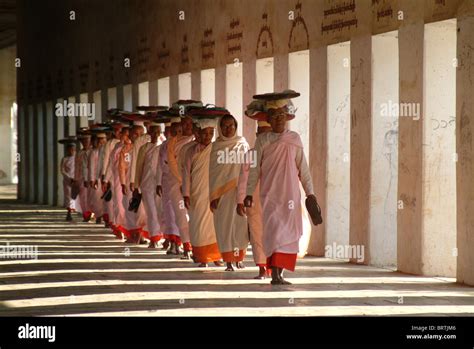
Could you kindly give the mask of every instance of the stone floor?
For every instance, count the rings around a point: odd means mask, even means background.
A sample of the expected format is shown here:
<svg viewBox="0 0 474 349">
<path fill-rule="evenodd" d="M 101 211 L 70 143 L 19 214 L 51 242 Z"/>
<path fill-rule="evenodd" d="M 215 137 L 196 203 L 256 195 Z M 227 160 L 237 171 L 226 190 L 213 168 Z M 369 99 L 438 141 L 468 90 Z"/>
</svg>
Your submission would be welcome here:
<svg viewBox="0 0 474 349">
<path fill-rule="evenodd" d="M 0 316 L 183 316 L 203 316 L 226 315 L 230 316 L 293 315 L 301 316 L 336 315 L 434 315 L 438 316 L 461 315 L 474 315 L 474 288 L 456 284 L 454 279 L 411 276 L 380 268 L 353 265 L 344 261 L 310 257 L 299 260 L 296 272 L 287 274 L 292 286 L 270 286 L 268 280 L 253 280 L 258 269 L 252 265 L 250 252 L 246 262 L 247 268 L 237 272 L 224 272 L 223 268 L 211 267 L 206 269 L 198 268 L 191 262 L 168 256 L 162 250 L 150 250 L 143 246 L 123 244 L 101 226 L 80 222 L 66 223 L 63 210 L 46 206 L 23 204 L 14 200 L 15 190 L 10 186 L 0 186 L 0 245 L 32 245 L 38 248 L 38 259 L 0 259 Z"/>
</svg>

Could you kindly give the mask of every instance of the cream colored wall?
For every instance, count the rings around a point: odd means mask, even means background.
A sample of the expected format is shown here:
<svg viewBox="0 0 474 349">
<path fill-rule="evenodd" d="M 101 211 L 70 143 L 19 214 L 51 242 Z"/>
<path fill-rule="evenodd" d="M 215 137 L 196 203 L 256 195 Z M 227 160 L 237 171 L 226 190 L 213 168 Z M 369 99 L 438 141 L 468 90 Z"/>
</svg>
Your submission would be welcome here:
<svg viewBox="0 0 474 349">
<path fill-rule="evenodd" d="M 370 215 L 370 237 L 371 265 L 396 267 L 397 241 L 397 210 L 398 154 L 398 116 L 394 113 L 387 113 L 389 107 L 392 112 L 397 111 L 391 107 L 397 106 L 399 101 L 398 84 L 399 75 L 398 66 L 398 40 L 397 31 L 372 36 L 372 43 L 372 121 L 371 180 Z"/>
<path fill-rule="evenodd" d="M 456 276 L 456 268 L 456 153 L 455 121 L 456 105 L 456 20 L 449 20 L 425 25 L 424 48 L 424 116 L 422 120 L 423 124 L 423 218 L 423 269 L 425 274 L 430 275 Z"/>
<path fill-rule="evenodd" d="M 327 83 L 327 109 L 328 120 L 327 131 L 327 187 L 326 230 L 326 245 L 332 245 L 334 242 L 339 245 L 347 245 L 349 241 L 349 226 L 350 152 L 350 44 L 346 42 L 329 46 L 327 53 L 328 70 Z"/>
<path fill-rule="evenodd" d="M 4 145 L 0 153 L 0 184 L 12 183 L 12 175 L 13 163 L 15 159 L 11 146 L 13 138 L 11 123 L 11 109 L 16 100 L 16 69 L 14 64 L 16 55 L 16 46 L 12 46 L 0 50 L 0 132 L 0 136 Z"/>
</svg>

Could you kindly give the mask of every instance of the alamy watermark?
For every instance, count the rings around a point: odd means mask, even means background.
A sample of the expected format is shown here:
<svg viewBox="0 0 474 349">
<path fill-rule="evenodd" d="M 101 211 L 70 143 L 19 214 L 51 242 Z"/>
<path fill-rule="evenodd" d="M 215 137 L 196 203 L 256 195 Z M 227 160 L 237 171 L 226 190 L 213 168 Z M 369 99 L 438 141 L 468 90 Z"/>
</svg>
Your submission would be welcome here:
<svg viewBox="0 0 474 349">
<path fill-rule="evenodd" d="M 257 154 L 256 150 L 249 150 L 248 152 L 244 152 L 236 150 L 229 150 L 229 148 L 225 148 L 225 150 L 221 150 L 217 152 L 217 157 L 218 155 L 217 162 L 219 164 L 250 164 L 250 168 L 255 168 L 257 164 Z"/>
<path fill-rule="evenodd" d="M 339 245 L 334 242 L 333 241 L 332 245 L 325 245 L 325 257 L 335 259 L 355 259 L 359 263 L 363 263 L 365 259 L 365 245 Z"/>
<path fill-rule="evenodd" d="M 5 245 L 0 245 L 0 259 L 38 259 L 38 246 L 34 245 L 11 245 L 8 243 Z"/>
<path fill-rule="evenodd" d="M 87 117 L 88 120 L 95 120 L 95 103 L 71 103 L 64 99 L 63 103 L 57 103 L 55 106 L 55 115 L 58 117 Z"/>
<path fill-rule="evenodd" d="M 410 117 L 417 122 L 421 117 L 421 108 L 420 103 L 411 102 L 405 103 L 401 103 L 393 102 L 392 100 L 388 100 L 388 102 L 380 104 L 380 112 L 381 116 L 397 118 L 398 117 Z"/>
<path fill-rule="evenodd" d="M 18 326 L 18 339 L 46 339 L 50 342 L 55 342 L 56 334 L 56 330 L 55 326 L 43 326 L 31 325 L 27 323 L 23 326 Z"/>
</svg>

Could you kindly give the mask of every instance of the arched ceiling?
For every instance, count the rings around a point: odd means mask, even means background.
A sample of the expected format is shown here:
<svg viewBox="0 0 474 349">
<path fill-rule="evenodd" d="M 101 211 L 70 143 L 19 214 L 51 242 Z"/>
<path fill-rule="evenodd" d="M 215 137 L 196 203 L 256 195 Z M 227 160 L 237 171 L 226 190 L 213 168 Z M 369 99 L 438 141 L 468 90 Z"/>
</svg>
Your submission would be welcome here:
<svg viewBox="0 0 474 349">
<path fill-rule="evenodd" d="M 0 0 L 0 49 L 16 44 L 16 0 Z"/>
</svg>

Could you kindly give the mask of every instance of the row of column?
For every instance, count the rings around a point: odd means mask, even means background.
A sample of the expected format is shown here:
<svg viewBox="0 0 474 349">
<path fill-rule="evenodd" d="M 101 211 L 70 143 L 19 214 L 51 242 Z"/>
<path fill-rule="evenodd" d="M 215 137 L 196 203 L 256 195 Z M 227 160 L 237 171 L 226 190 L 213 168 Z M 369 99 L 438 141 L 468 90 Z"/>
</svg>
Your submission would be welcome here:
<svg viewBox="0 0 474 349">
<path fill-rule="evenodd" d="M 139 104 L 167 104 L 180 98 L 201 99 L 226 106 L 239 118 L 239 129 L 252 145 L 255 137 L 255 123 L 241 115 L 255 93 L 293 88 L 303 93 L 299 111 L 300 121 L 291 125 L 306 139 L 306 148 L 317 196 L 325 216 L 325 224 L 313 229 L 308 251 L 312 255 L 323 256 L 328 242 L 365 246 L 364 264 L 390 264 L 393 260 L 398 270 L 413 274 L 455 276 L 461 282 L 474 285 L 474 258 L 470 252 L 474 250 L 474 158 L 472 128 L 474 124 L 473 77 L 474 18 L 466 15 L 457 21 L 457 52 L 452 53 L 456 68 L 456 150 L 452 154 L 456 162 L 455 176 L 439 169 L 450 167 L 445 157 L 439 159 L 438 174 L 446 178 L 442 185 L 456 190 L 456 205 L 447 206 L 440 202 L 432 202 L 441 196 L 429 181 L 431 168 L 426 165 L 438 161 L 427 156 L 426 146 L 439 141 L 427 130 L 436 118 L 442 105 L 438 105 L 440 88 L 424 85 L 426 77 L 441 78 L 426 68 L 427 52 L 435 54 L 443 46 L 427 39 L 423 17 L 400 27 L 398 33 L 376 38 L 369 34 L 356 35 L 350 43 L 311 48 L 306 57 L 302 54 L 278 55 L 270 59 L 245 61 L 234 69 L 230 66 L 178 75 L 142 84 L 133 84 L 67 98 L 71 101 L 92 101 L 99 105 L 99 120 L 107 108 L 116 107 L 132 110 Z M 62 197 L 58 166 L 63 153 L 57 139 L 76 132 L 77 127 L 87 125 L 87 120 L 55 117 L 53 102 L 20 106 L 20 196 L 31 202 L 60 205 Z M 387 96 L 394 97 L 394 102 L 420 105 L 421 119 L 400 118 L 382 127 L 380 123 L 387 122 L 379 117 L 380 103 L 387 100 Z M 291 67 L 295 66 L 293 60 L 305 62 L 310 71 L 305 79 Z M 437 38 L 453 40 L 449 33 L 441 29 Z M 348 65 L 333 66 L 339 58 L 347 58 Z M 342 158 L 336 167 L 332 157 L 337 153 Z M 348 167 L 338 180 L 337 175 L 342 166 Z M 334 215 L 339 211 L 346 212 L 348 218 Z M 337 76 L 346 74 L 349 69 L 349 81 Z M 441 83 L 453 84 L 448 78 L 442 77 Z M 389 149 L 384 153 L 376 151 L 385 146 Z M 385 126 L 384 138 L 377 134 Z M 379 198 L 388 187 L 383 201 Z M 340 100 L 339 105 L 334 105 L 331 100 Z M 445 63 L 435 61 L 432 67 Z M 230 93 L 236 87 L 241 93 Z M 390 161 L 384 163 L 381 154 Z M 388 50 L 383 56 L 381 48 Z M 443 229 L 453 227 L 454 231 Z"/>
</svg>

